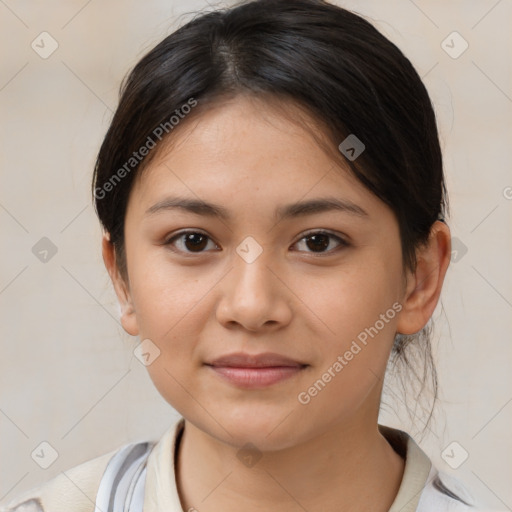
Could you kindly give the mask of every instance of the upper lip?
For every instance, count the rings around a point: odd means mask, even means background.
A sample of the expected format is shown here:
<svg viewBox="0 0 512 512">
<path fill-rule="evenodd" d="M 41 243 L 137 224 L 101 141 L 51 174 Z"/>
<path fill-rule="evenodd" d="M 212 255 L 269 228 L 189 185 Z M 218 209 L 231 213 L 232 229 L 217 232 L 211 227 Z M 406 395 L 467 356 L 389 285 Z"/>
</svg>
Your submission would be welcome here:
<svg viewBox="0 0 512 512">
<path fill-rule="evenodd" d="M 270 367 L 289 366 L 293 367 L 300 366 L 305 366 L 305 364 L 276 353 L 269 353 L 251 354 L 239 352 L 225 355 L 206 363 L 211 366 L 236 367 Z"/>
</svg>

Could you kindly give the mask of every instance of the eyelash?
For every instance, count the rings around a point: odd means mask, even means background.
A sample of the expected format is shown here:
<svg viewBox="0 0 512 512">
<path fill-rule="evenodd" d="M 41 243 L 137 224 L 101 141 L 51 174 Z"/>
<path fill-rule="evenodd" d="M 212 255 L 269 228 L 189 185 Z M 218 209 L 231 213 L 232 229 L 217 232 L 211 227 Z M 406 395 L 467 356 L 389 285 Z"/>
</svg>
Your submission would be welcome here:
<svg viewBox="0 0 512 512">
<path fill-rule="evenodd" d="M 350 245 L 347 241 L 331 232 L 322 230 L 317 231 L 313 231 L 303 234 L 299 240 L 294 245 L 314 235 L 326 235 L 336 240 L 339 244 L 339 246 L 333 250 L 317 253 L 308 251 L 308 253 L 318 256 L 328 256 L 337 251 Z M 175 234 L 164 242 L 163 245 L 171 247 L 174 241 L 188 234 L 199 234 L 204 236 L 213 242 L 213 240 L 204 232 L 196 230 L 186 230 Z M 172 251 L 186 255 L 186 257 L 194 257 L 208 251 L 203 251 L 195 252 L 178 250 L 171 248 Z"/>
</svg>

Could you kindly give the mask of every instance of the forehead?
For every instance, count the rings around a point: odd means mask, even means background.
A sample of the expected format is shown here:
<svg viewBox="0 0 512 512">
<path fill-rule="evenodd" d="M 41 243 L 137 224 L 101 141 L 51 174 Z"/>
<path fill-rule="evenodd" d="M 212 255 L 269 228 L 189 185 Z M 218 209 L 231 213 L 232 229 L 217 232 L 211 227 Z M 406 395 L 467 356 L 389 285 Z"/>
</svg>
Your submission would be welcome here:
<svg viewBox="0 0 512 512">
<path fill-rule="evenodd" d="M 365 203 L 365 209 L 386 208 L 384 204 L 361 184 L 344 165 L 341 157 L 336 161 L 325 151 L 325 144 L 332 144 L 311 118 L 307 118 L 301 111 L 290 106 L 289 115 L 283 115 L 283 108 L 276 108 L 275 103 L 262 101 L 251 97 L 238 97 L 232 100 L 218 104 L 187 121 L 169 138 L 162 141 L 157 154 L 135 183 L 132 193 L 141 209 L 150 206 L 170 195 L 207 200 L 224 206 L 226 211 L 237 206 L 243 210 L 281 205 L 322 196 L 337 197 L 353 203 Z"/>
</svg>

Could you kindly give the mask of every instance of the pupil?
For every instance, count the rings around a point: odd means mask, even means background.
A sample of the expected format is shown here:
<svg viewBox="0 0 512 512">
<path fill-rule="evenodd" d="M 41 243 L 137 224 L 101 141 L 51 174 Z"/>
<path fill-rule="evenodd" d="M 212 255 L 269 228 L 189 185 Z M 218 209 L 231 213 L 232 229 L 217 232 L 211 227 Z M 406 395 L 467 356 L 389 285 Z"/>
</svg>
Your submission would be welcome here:
<svg viewBox="0 0 512 512">
<path fill-rule="evenodd" d="M 194 233 L 190 234 L 187 234 L 185 243 L 188 249 L 192 248 L 187 245 L 191 244 L 193 248 L 198 249 L 203 249 L 206 244 L 204 243 L 206 240 L 206 236 L 203 235 L 199 233 Z M 201 240 L 196 240 L 199 239 Z"/>
<path fill-rule="evenodd" d="M 308 239 L 313 241 L 313 246 L 310 245 L 309 242 L 307 244 L 309 249 L 325 249 L 327 248 L 329 244 L 327 235 L 319 234 L 321 235 L 309 235 Z"/>
</svg>

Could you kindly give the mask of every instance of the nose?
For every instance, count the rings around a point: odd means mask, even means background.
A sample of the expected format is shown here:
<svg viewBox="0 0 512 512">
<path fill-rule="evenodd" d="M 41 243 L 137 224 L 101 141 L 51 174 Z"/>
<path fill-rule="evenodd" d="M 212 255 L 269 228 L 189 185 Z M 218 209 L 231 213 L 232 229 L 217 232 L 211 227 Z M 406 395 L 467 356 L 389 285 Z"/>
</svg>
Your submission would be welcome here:
<svg viewBox="0 0 512 512">
<path fill-rule="evenodd" d="M 271 268 L 268 260 L 263 253 L 255 261 L 248 263 L 238 256 L 234 257 L 234 266 L 222 282 L 221 289 L 221 297 L 218 303 L 216 312 L 217 320 L 227 328 L 232 328 L 238 325 L 249 331 L 256 332 L 263 329 L 266 331 L 279 329 L 290 323 L 292 316 L 291 302 L 293 294 L 287 286 L 279 272 Z"/>
</svg>

